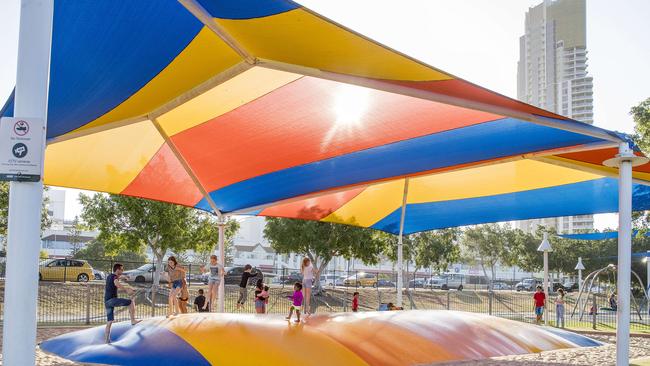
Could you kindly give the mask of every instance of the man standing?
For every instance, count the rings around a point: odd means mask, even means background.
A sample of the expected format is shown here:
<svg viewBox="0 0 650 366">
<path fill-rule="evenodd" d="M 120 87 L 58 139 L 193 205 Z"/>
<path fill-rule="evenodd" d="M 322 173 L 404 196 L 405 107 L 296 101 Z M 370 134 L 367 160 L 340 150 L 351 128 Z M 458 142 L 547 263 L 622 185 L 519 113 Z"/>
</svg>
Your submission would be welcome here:
<svg viewBox="0 0 650 366">
<path fill-rule="evenodd" d="M 114 318 L 114 308 L 119 307 L 128 306 L 132 325 L 136 324 L 140 321 L 135 319 L 135 304 L 132 299 L 120 298 L 117 297 L 118 289 L 123 289 L 130 295 L 134 295 L 134 290 L 128 286 L 126 286 L 120 282 L 120 277 L 123 272 L 123 264 L 116 263 L 113 267 L 113 272 L 107 276 L 106 281 L 104 298 L 107 318 L 107 323 L 105 331 L 105 340 L 107 344 L 111 342 L 110 336 L 111 328 Z"/>
<path fill-rule="evenodd" d="M 533 297 L 534 301 L 534 309 L 536 317 L 536 324 L 538 325 L 541 323 L 544 309 L 545 305 L 545 294 L 543 290 L 542 286 L 538 285 L 536 288 L 536 291 Z"/>
</svg>

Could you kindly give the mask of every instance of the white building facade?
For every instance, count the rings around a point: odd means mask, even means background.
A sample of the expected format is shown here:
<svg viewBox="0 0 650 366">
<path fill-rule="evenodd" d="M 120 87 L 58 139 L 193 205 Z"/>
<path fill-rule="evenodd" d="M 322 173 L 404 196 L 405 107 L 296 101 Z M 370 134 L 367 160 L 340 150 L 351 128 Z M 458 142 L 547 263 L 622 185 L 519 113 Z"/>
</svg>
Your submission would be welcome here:
<svg viewBox="0 0 650 366">
<path fill-rule="evenodd" d="M 519 100 L 589 124 L 593 124 L 593 79 L 588 74 L 587 67 L 586 26 L 586 0 L 546 0 L 540 4 L 529 9 L 525 18 L 525 33 L 520 39 L 520 53 L 517 78 L 517 96 Z M 555 228 L 558 233 L 573 233 L 593 229 L 593 215 L 580 215 L 571 217 L 549 218 L 516 222 L 514 226 L 527 232 L 533 232 L 540 226 Z"/>
</svg>

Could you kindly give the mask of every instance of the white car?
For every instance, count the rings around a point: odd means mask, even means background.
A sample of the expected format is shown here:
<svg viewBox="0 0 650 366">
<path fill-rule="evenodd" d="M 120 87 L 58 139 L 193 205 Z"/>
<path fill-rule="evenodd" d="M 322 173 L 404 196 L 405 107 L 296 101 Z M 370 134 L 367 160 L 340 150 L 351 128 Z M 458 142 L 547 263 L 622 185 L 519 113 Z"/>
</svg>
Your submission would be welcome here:
<svg viewBox="0 0 650 366">
<path fill-rule="evenodd" d="M 345 278 L 345 276 L 342 276 L 330 274 L 325 274 L 320 276 L 320 282 L 321 286 L 335 286 L 339 284 L 343 285 L 343 281 Z"/>
<path fill-rule="evenodd" d="M 155 267 L 153 263 L 149 263 L 141 266 L 136 269 L 132 270 L 124 271 L 123 273 L 127 278 L 127 280 L 139 283 L 148 282 L 153 282 L 153 275 L 155 271 Z M 164 276 L 160 275 L 160 283 L 165 283 L 167 282 Z"/>
</svg>

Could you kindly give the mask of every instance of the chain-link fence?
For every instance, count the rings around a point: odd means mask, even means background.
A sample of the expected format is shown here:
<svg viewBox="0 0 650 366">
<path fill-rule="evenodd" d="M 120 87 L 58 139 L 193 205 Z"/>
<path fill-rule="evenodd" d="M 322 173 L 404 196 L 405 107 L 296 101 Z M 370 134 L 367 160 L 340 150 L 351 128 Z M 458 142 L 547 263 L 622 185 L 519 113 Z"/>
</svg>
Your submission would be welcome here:
<svg viewBox="0 0 650 366">
<path fill-rule="evenodd" d="M 453 310 L 488 314 L 525 322 L 535 322 L 533 291 L 539 279 L 529 279 L 518 282 L 512 279 L 494 280 L 490 291 L 486 277 L 456 274 L 428 275 L 410 273 L 404 280 L 403 308 Z M 51 259 L 41 262 L 39 273 L 38 322 L 42 324 L 97 324 L 105 321 L 104 290 L 106 275 L 111 272 L 114 261 L 100 260 Z M 359 292 L 359 311 L 385 310 L 389 303 L 396 304 L 396 290 L 397 274 L 392 271 L 329 271 L 320 275 L 320 281 L 312 290 L 311 305 L 313 313 L 351 311 L 353 292 Z M 303 281 L 298 269 L 254 268 L 255 277 L 248 282 L 247 300 L 241 309 L 236 309 L 243 267 L 228 267 L 225 274 L 225 308 L 227 312 L 254 312 L 254 284 L 260 277 L 270 288 L 266 313 L 287 313 L 294 283 Z M 616 312 L 612 307 L 610 295 L 615 289 L 609 284 L 599 283 L 597 290 L 589 294 L 583 294 L 578 305 L 578 291 L 571 288 L 564 298 L 565 327 L 575 328 L 616 329 Z M 135 290 L 136 316 L 140 318 L 167 315 L 169 286 L 162 277 L 159 287 L 153 286 L 155 263 L 121 262 L 124 266 L 127 283 Z M 207 275 L 203 274 L 199 264 L 184 264 L 187 271 L 186 281 L 189 294 L 187 310 L 194 313 L 193 302 L 201 288 L 207 291 Z M 631 305 L 632 330 L 650 330 L 650 319 L 647 299 L 638 293 Z M 556 293 L 552 292 L 547 302 L 548 324 L 556 325 Z M 116 312 L 116 320 L 128 320 L 127 308 L 118 308 Z M 0 300 L 4 300 L 4 281 L 0 280 Z M 556 283 L 553 290 L 561 287 Z"/>
</svg>

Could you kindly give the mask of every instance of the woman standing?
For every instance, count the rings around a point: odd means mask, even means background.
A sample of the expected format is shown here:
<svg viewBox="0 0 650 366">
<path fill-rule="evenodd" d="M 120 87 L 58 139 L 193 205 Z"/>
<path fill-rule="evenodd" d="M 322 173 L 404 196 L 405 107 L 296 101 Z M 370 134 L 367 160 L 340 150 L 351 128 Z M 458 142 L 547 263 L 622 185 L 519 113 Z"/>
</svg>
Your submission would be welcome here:
<svg viewBox="0 0 650 366">
<path fill-rule="evenodd" d="M 559 327 L 564 328 L 565 324 L 564 320 L 565 302 L 564 298 L 565 294 L 564 290 L 561 287 L 558 291 L 558 296 L 557 296 L 555 301 L 556 307 L 556 326 Z"/>
<path fill-rule="evenodd" d="M 185 277 L 186 269 L 178 265 L 176 258 L 173 256 L 168 257 L 168 263 L 166 271 L 170 288 L 169 299 L 168 298 L 169 304 L 168 317 L 172 315 L 178 315 L 178 296 L 181 291 L 183 282 L 183 278 Z"/>
<path fill-rule="evenodd" d="M 302 259 L 301 268 L 301 273 L 303 277 L 303 283 L 302 283 L 304 302 L 304 315 L 310 315 L 310 309 L 311 291 L 313 283 L 315 273 L 318 273 L 313 267 L 311 260 L 307 257 Z"/>
<path fill-rule="evenodd" d="M 205 266 L 201 266 L 201 270 L 204 274 L 208 273 L 208 299 L 203 306 L 203 310 L 212 311 L 213 307 L 213 304 L 215 304 L 220 283 L 220 272 L 218 272 L 223 270 L 223 268 L 218 262 L 217 256 L 213 254 L 210 258 L 209 268 L 206 269 Z"/>
</svg>

